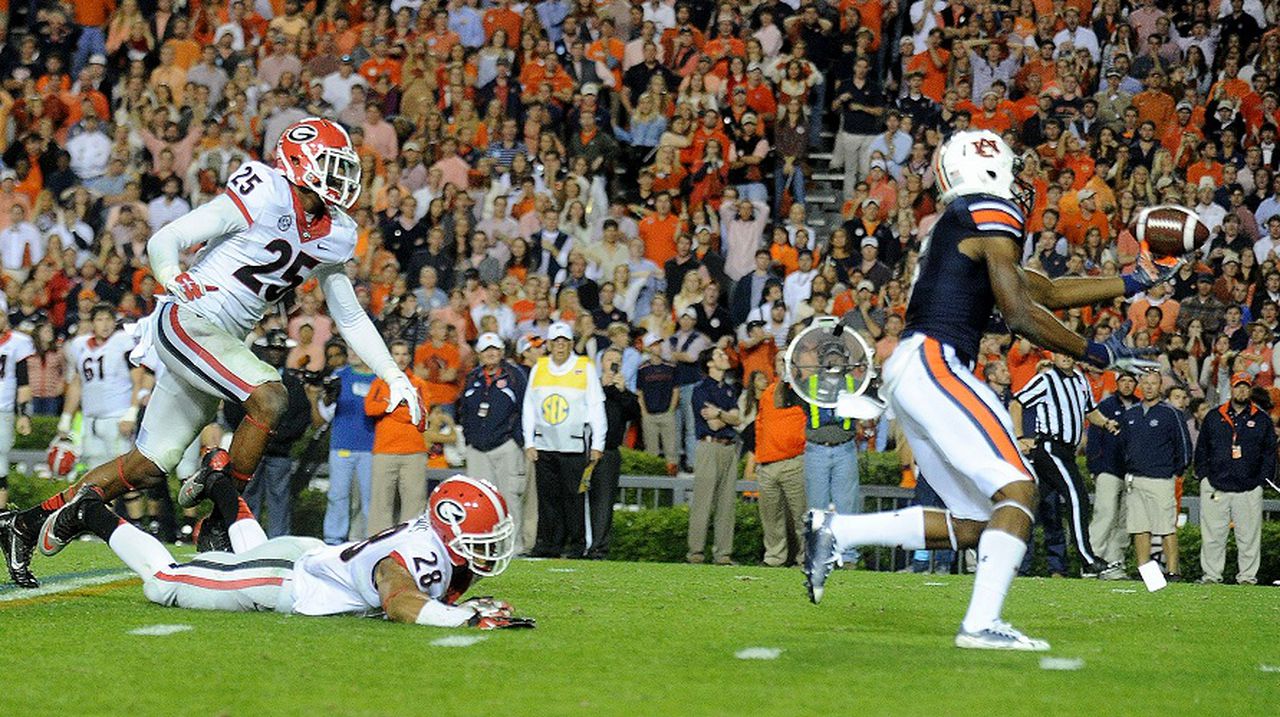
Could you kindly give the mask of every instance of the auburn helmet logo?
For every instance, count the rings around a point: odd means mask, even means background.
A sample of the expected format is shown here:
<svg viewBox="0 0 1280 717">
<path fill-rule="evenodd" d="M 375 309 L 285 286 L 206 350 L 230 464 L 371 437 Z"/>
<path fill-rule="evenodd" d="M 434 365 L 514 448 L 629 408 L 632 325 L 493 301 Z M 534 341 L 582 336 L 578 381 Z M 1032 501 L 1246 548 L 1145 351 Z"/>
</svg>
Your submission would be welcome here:
<svg viewBox="0 0 1280 717">
<path fill-rule="evenodd" d="M 974 150 L 977 155 L 982 157 L 989 158 L 997 156 L 1000 151 L 999 147 L 995 141 L 989 138 L 983 138 L 973 142 Z"/>
</svg>

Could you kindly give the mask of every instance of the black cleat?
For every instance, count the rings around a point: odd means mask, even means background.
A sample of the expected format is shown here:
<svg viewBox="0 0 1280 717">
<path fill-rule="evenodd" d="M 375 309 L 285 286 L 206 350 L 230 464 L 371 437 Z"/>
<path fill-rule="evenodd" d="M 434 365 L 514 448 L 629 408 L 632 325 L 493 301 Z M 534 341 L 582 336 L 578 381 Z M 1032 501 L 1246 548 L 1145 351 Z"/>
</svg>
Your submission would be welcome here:
<svg viewBox="0 0 1280 717">
<path fill-rule="evenodd" d="M 43 555 L 54 556 L 78 536 L 89 530 L 84 521 L 84 510 L 86 505 L 94 501 L 103 502 L 102 495 L 96 487 L 84 486 L 73 498 L 52 514 L 44 521 L 36 542 L 39 550 Z"/>
<path fill-rule="evenodd" d="M 28 536 L 22 533 L 16 522 L 17 511 L 10 510 L 0 512 L 0 547 L 3 551 L 8 572 L 14 583 L 23 588 L 36 588 L 40 585 L 39 581 L 29 568 L 36 542 L 34 536 Z"/>
<path fill-rule="evenodd" d="M 229 463 L 229 455 L 226 450 L 215 448 L 206 452 L 201 459 L 201 465 L 198 471 L 183 482 L 178 493 L 177 502 L 181 508 L 193 508 L 206 498 L 208 489 L 213 483 L 216 478 L 227 475 L 226 470 Z"/>
<path fill-rule="evenodd" d="M 194 528 L 195 542 L 197 552 L 207 552 L 212 551 L 233 552 L 233 548 L 227 531 L 220 521 L 204 518 L 199 521 Z"/>
</svg>

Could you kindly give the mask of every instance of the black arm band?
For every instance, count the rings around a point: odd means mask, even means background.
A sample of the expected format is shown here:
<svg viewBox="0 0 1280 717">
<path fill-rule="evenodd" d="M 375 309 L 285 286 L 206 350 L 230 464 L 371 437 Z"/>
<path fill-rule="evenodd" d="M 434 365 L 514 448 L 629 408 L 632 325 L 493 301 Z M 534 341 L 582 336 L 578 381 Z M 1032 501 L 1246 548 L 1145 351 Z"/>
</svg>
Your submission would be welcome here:
<svg viewBox="0 0 1280 717">
<path fill-rule="evenodd" d="M 17 388 L 21 388 L 25 387 L 29 384 L 28 363 L 28 359 L 23 359 L 16 364 L 15 369 L 15 376 L 17 384 Z"/>
<path fill-rule="evenodd" d="M 30 401 L 16 403 L 16 414 L 20 417 L 29 417 L 31 414 Z"/>
</svg>

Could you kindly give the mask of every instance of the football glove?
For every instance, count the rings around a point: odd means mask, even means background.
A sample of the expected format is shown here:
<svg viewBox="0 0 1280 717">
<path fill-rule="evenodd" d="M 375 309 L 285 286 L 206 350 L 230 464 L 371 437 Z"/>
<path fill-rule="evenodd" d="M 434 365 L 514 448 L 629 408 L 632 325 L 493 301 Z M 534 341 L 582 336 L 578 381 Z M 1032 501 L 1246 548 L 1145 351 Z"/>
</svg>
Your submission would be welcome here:
<svg viewBox="0 0 1280 717">
<path fill-rule="evenodd" d="M 468 622 L 472 626 L 482 630 L 509 629 L 532 628 L 536 627 L 536 622 L 533 618 L 521 617 L 483 617 L 478 614 Z"/>
<path fill-rule="evenodd" d="M 1186 257 L 1180 257 L 1173 261 L 1165 263 L 1157 262 L 1144 241 L 1135 262 L 1135 268 L 1122 276 L 1125 288 L 1125 297 L 1131 297 L 1144 291 L 1152 286 L 1171 279 L 1186 262 Z"/>
<path fill-rule="evenodd" d="M 199 282 L 187 272 L 182 272 L 164 284 L 165 291 L 180 303 L 185 303 L 199 299 L 206 294 L 218 290 L 218 286 L 206 285 Z"/>
<path fill-rule="evenodd" d="M 408 407 L 411 422 L 420 428 L 424 427 L 425 412 L 418 392 L 413 384 L 405 374 L 402 372 L 389 382 L 390 395 L 386 412 L 391 413 L 402 403 Z"/>
<path fill-rule="evenodd" d="M 473 597 L 463 602 L 457 606 L 473 609 L 480 618 L 509 618 L 513 616 L 513 607 L 504 601 L 498 600 L 490 596 Z"/>
<path fill-rule="evenodd" d="M 1140 372 L 1160 370 L 1160 364 L 1156 361 L 1142 357 L 1158 354 L 1158 349 L 1153 347 L 1141 349 L 1125 345 L 1124 341 L 1131 327 L 1131 323 L 1126 321 L 1111 334 L 1105 341 L 1099 342 L 1091 340 L 1087 342 L 1084 359 L 1089 364 L 1099 369 L 1115 368 L 1123 371 Z"/>
</svg>

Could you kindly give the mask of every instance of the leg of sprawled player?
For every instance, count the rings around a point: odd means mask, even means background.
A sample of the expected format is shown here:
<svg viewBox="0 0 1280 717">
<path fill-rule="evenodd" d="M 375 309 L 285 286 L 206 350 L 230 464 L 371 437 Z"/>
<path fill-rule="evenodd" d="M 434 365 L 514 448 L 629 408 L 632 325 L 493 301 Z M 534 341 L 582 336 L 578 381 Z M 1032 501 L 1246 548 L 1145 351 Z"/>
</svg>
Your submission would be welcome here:
<svg viewBox="0 0 1280 717">
<path fill-rule="evenodd" d="M 234 434 L 228 451 L 230 459 L 230 473 L 239 481 L 238 488 L 242 491 L 254 474 L 276 425 L 288 407 L 288 393 L 281 382 L 271 382 L 258 385 L 244 403 L 246 414 Z"/>
<path fill-rule="evenodd" d="M 234 552 L 238 554 L 246 552 L 266 542 L 267 537 L 243 498 L 241 498 L 233 480 L 223 477 L 211 483 L 206 491 L 215 508 L 208 520 L 219 520 L 226 530 Z"/>
<path fill-rule="evenodd" d="M 128 567 L 140 576 L 146 579 L 173 563 L 173 557 L 157 539 L 117 516 L 100 499 L 92 498 L 80 501 L 81 519 L 88 529 L 106 542 Z"/>
<path fill-rule="evenodd" d="M 961 628 L 967 632 L 976 632 L 989 628 L 1000 620 L 1004 599 L 1025 553 L 1034 517 L 1033 509 L 1037 496 L 1035 485 L 1030 481 L 1018 481 L 1007 486 L 995 496 L 997 501 L 987 528 L 978 541 L 978 561 L 972 597 Z"/>
</svg>

